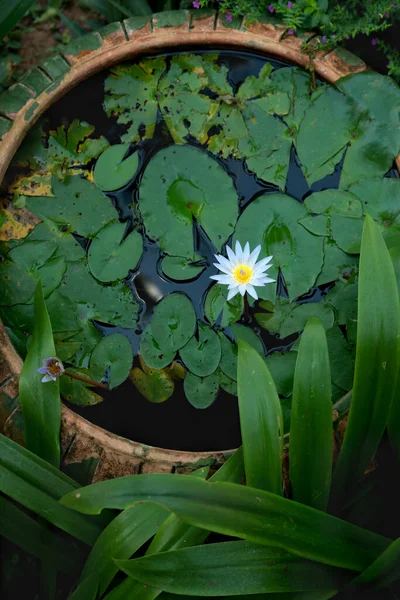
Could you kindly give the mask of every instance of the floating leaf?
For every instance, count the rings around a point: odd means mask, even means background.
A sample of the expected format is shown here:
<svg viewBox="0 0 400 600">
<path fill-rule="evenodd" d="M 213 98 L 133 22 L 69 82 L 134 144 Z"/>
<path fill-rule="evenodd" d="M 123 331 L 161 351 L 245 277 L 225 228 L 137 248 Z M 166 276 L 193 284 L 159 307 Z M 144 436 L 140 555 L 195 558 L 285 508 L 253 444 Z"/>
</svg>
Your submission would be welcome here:
<svg viewBox="0 0 400 600">
<path fill-rule="evenodd" d="M 181 147 L 171 146 L 159 152 L 150 162 L 144 173 L 140 190 L 139 204 L 147 235 L 152 239 L 157 241 L 162 250 L 170 255 L 196 260 L 193 245 L 193 219 L 195 219 L 204 230 L 217 250 L 221 250 L 222 245 L 233 232 L 238 214 L 238 199 L 233 183 L 220 164 L 199 149 L 189 146 Z M 218 199 L 216 199 L 216 190 L 218 190 Z"/>
<path fill-rule="evenodd" d="M 334 320 L 334 316 L 332 311 L 327 304 L 312 302 L 302 304 L 290 303 L 288 300 L 278 297 L 273 312 L 260 313 L 256 313 L 255 317 L 262 327 L 274 333 L 278 333 L 281 338 L 284 338 L 302 330 L 310 317 L 319 317 L 326 329 L 332 327 Z M 271 310 L 270 303 L 261 302 L 259 307 Z"/>
<path fill-rule="evenodd" d="M 93 351 L 90 361 L 90 372 L 91 378 L 95 381 L 101 381 L 109 368 L 109 385 L 110 389 L 118 386 L 127 378 L 132 367 L 133 355 L 132 349 L 129 340 L 123 335 L 116 333 L 103 338 L 97 345 Z"/>
<path fill-rule="evenodd" d="M 117 144 L 108 148 L 101 154 L 96 163 L 93 174 L 95 186 L 104 191 L 113 191 L 123 187 L 132 179 L 137 170 L 139 160 L 137 151 L 125 158 L 130 148 L 130 144 Z"/>
<path fill-rule="evenodd" d="M 338 280 L 343 280 L 349 282 L 354 281 L 358 273 L 358 257 L 345 253 L 332 241 L 325 239 L 324 242 L 324 263 L 321 271 L 316 281 L 317 286 Z"/>
<path fill-rule="evenodd" d="M 1 220 L 0 231 L 0 241 L 5 241 L 21 239 L 27 236 L 39 222 L 38 218 L 25 208 L 17 208 L 10 202 L 3 198 L 0 203 L 0 216 Z"/>
<path fill-rule="evenodd" d="M 166 401 L 174 393 L 174 383 L 172 379 L 165 371 L 149 369 L 145 372 L 136 366 L 131 372 L 129 376 L 130 379 L 135 386 L 139 393 L 149 401 L 155 403 L 160 403 Z"/>
<path fill-rule="evenodd" d="M 146 327 L 146 328 L 142 334 L 140 340 L 140 353 L 147 366 L 154 369 L 162 369 L 170 364 L 175 357 L 176 351 L 172 346 L 171 338 L 167 338 L 166 342 L 162 345 L 159 344 L 153 335 L 151 324 Z"/>
<path fill-rule="evenodd" d="M 216 283 L 208 290 L 205 302 L 205 315 L 211 324 L 214 325 L 220 317 L 220 326 L 224 328 L 231 325 L 237 321 L 243 313 L 243 297 L 239 294 L 235 295 L 230 301 L 227 301 L 227 297 L 228 291 L 227 286 Z"/>
<path fill-rule="evenodd" d="M 197 266 L 194 261 L 190 261 L 186 258 L 177 256 L 176 257 L 170 256 L 165 256 L 162 261 L 161 266 L 163 273 L 169 278 L 176 281 L 185 281 L 195 279 L 204 269 L 206 265 L 201 265 Z M 195 259 L 197 262 L 203 258 L 196 254 Z"/>
<path fill-rule="evenodd" d="M 57 245 L 53 242 L 49 241 L 31 241 L 29 239 L 11 249 L 7 256 L 20 267 L 26 270 L 36 269 L 44 265 L 48 259 L 50 259 L 57 249 Z"/>
<path fill-rule="evenodd" d="M 169 343 L 171 348 L 178 350 L 184 346 L 190 339 L 194 332 L 196 324 L 196 317 L 194 309 L 191 302 L 188 297 L 181 293 L 171 293 L 157 304 L 155 308 L 151 325 L 152 330 L 152 334 L 160 347 L 162 347 Z"/>
<path fill-rule="evenodd" d="M 221 332 L 219 332 L 219 336 L 221 344 L 221 355 L 220 368 L 222 372 L 232 380 L 237 381 L 237 347 L 230 341 L 228 337 Z"/>
<path fill-rule="evenodd" d="M 234 241 L 239 240 L 243 245 L 247 240 L 252 248 L 262 243 L 261 258 L 272 254 L 272 266 L 267 274 L 277 280 L 279 266 L 283 274 L 290 298 L 295 298 L 307 292 L 315 283 L 323 262 L 323 243 L 322 238 L 311 235 L 297 222 L 307 215 L 305 207 L 292 198 L 281 194 L 267 194 L 257 198 L 245 209 L 239 219 L 235 230 Z M 260 297 L 265 297 L 266 289 L 272 287 L 268 285 L 264 288 L 257 288 Z"/>
<path fill-rule="evenodd" d="M 66 268 L 66 263 L 63 257 L 57 257 L 49 260 L 35 272 L 35 277 L 41 281 L 43 290 L 44 297 L 47 298 L 54 290 L 58 288 L 63 278 Z"/>
<path fill-rule="evenodd" d="M 384 178 L 382 179 L 370 179 L 362 181 L 350 187 L 350 191 L 360 199 L 364 212 L 369 214 L 381 225 L 381 232 L 387 243 L 391 236 L 397 236 L 400 232 L 400 181 L 396 178 Z"/>
<path fill-rule="evenodd" d="M 261 340 L 254 330 L 239 323 L 234 323 L 231 327 L 232 334 L 236 343 L 240 340 L 244 341 L 252 347 L 262 356 L 264 356 L 264 349 L 263 344 Z"/>
<path fill-rule="evenodd" d="M 363 213 L 362 205 L 356 194 L 333 189 L 313 193 L 305 199 L 304 204 L 310 213 L 328 215 L 338 215 L 356 217 L 361 217 Z"/>
<path fill-rule="evenodd" d="M 357 320 L 357 305 L 358 289 L 357 282 L 353 283 L 353 282 L 348 283 L 343 280 L 337 282 L 333 289 L 327 293 L 323 299 L 323 303 L 328 305 L 333 309 L 337 323 L 343 325 L 348 324 L 349 320 L 353 319 Z"/>
<path fill-rule="evenodd" d="M 69 230 L 64 224 L 60 224 L 56 222 L 57 216 L 55 220 L 43 218 L 41 223 L 38 224 L 26 239 L 26 242 L 31 241 L 48 241 L 57 245 L 58 249 L 55 255 L 58 256 L 64 256 L 68 258 L 68 261 L 75 261 L 85 257 L 85 251 L 81 245 L 73 236 Z"/>
<path fill-rule="evenodd" d="M 25 303 L 31 301 L 36 287 L 36 281 L 33 275 L 25 271 L 9 260 L 0 261 L 0 279 L 1 283 L 0 296 L 0 304 L 8 306 Z"/>
<path fill-rule="evenodd" d="M 210 375 L 215 372 L 219 364 L 221 356 L 221 345 L 217 334 L 208 326 L 200 322 L 198 324 L 198 340 L 194 335 L 189 341 L 180 351 L 180 355 L 188 370 L 198 376 L 203 377 Z"/>
<path fill-rule="evenodd" d="M 343 390 L 348 391 L 352 388 L 353 384 L 354 370 L 354 360 L 355 356 L 354 349 L 351 344 L 348 343 L 339 327 L 333 327 L 326 332 L 326 336 L 328 345 L 331 376 L 332 382 Z"/>
<path fill-rule="evenodd" d="M 110 282 L 127 277 L 129 270 L 135 270 L 141 257 L 143 249 L 143 243 L 142 236 L 136 231 L 131 232 L 125 238 L 126 224 L 122 223 L 114 223 L 107 226 L 98 233 L 90 246 L 88 254 L 88 263 L 91 271 L 95 278 L 102 282 Z"/>
<path fill-rule="evenodd" d="M 289 352 L 284 353 L 276 352 L 268 355 L 265 360 L 279 395 L 283 396 L 287 396 L 291 395 L 293 388 L 293 384 L 294 374 L 297 356 L 297 352 Z M 290 430 L 285 427 L 285 432 Z"/>
<path fill-rule="evenodd" d="M 187 398 L 191 405 L 199 409 L 204 409 L 210 406 L 215 401 L 219 387 L 219 380 L 217 375 L 213 374 L 206 377 L 199 377 L 189 372 L 186 376 L 184 382 L 184 390 Z"/>
<path fill-rule="evenodd" d="M 225 391 L 230 394 L 234 396 L 237 396 L 237 382 L 232 379 L 223 373 L 223 371 L 219 369 L 217 373 L 219 380 L 220 387 Z"/>
<path fill-rule="evenodd" d="M 78 380 L 71 378 L 66 375 L 60 378 L 60 395 L 66 400 L 75 405 L 82 406 L 91 406 L 103 401 L 103 397 L 96 393 L 86 384 Z M 70 366 L 67 371 L 83 376 L 87 378 L 90 377 L 89 371 L 86 369 L 76 369 Z"/>
<path fill-rule="evenodd" d="M 47 218 L 52 220 L 59 225 L 66 227 L 66 231 L 75 232 L 83 236 L 92 236 L 106 224 L 117 219 L 117 214 L 109 199 L 105 197 L 101 191 L 97 189 L 95 185 L 86 180 L 79 177 L 71 177 L 61 183 L 54 175 L 51 181 L 55 198 L 39 197 L 32 197 L 27 200 L 27 207 L 42 219 Z"/>
</svg>

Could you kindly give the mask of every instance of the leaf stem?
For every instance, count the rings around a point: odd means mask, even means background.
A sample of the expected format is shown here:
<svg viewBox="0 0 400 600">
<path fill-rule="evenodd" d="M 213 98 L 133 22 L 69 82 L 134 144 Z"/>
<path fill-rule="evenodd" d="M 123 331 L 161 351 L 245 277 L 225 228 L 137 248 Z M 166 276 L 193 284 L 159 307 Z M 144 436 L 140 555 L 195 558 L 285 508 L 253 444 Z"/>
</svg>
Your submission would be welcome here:
<svg viewBox="0 0 400 600">
<path fill-rule="evenodd" d="M 248 296 L 247 292 L 245 292 L 244 297 L 244 316 L 245 320 L 249 322 L 250 321 L 249 312 L 249 307 Z"/>
<path fill-rule="evenodd" d="M 103 389 L 109 390 L 109 387 L 105 384 L 98 382 L 77 374 L 69 372 L 70 371 L 65 371 L 64 374 L 73 379 L 79 380 L 80 381 L 91 385 L 95 387 L 99 387 Z"/>
</svg>

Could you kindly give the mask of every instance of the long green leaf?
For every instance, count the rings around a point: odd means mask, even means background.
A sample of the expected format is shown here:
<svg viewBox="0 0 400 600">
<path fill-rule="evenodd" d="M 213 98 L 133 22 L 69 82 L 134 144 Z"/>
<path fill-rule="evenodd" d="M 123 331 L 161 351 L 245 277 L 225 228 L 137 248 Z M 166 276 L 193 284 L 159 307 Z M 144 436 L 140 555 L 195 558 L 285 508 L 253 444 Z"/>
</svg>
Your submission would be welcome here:
<svg viewBox="0 0 400 600">
<path fill-rule="evenodd" d="M 94 572 L 84 579 L 68 598 L 68 600 L 96 600 L 98 593 L 98 578 Z"/>
<path fill-rule="evenodd" d="M 0 41 L 4 38 L 22 18 L 32 5 L 34 4 L 35 0 L 0 0 Z"/>
<path fill-rule="evenodd" d="M 246 539 L 253 542 L 281 548 L 309 559 L 344 568 L 361 571 L 369 565 L 389 544 L 389 540 L 322 512 L 271 493 L 231 483 L 209 483 L 182 475 L 155 474 L 130 476 L 98 483 L 67 495 L 60 501 L 65 505 L 88 514 L 95 514 L 107 507 L 124 509 L 137 502 L 148 501 L 159 503 L 194 525 L 216 532 Z"/>
<path fill-rule="evenodd" d="M 175 514 L 171 514 L 165 522 L 160 527 L 146 552 L 146 556 L 165 551 L 202 544 L 209 534 L 209 531 L 191 525 L 179 518 Z M 140 594 L 141 600 L 153 600 L 159 596 L 162 590 L 149 586 L 145 587 L 137 581 L 128 578 L 107 595 L 106 600 L 126 600 L 129 598 L 138 598 Z M 244 476 L 243 453 L 242 446 L 213 474 L 209 481 L 214 482 L 230 481 L 236 483 L 240 483 Z"/>
<path fill-rule="evenodd" d="M 225 600 L 328 600 L 337 594 L 336 589 L 328 592 L 324 591 L 306 592 L 298 592 L 262 594 L 237 595 L 233 596 L 224 596 Z M 197 596 L 179 595 L 165 592 L 160 595 L 159 600 L 196 600 Z M 126 597 L 116 598 L 118 597 L 109 600 L 140 600 L 137 598 Z"/>
<path fill-rule="evenodd" d="M 355 579 L 353 580 L 349 589 L 355 588 L 362 590 L 373 589 L 377 589 L 389 586 L 400 578 L 400 538 L 398 538 L 364 571 Z"/>
<path fill-rule="evenodd" d="M 400 421 L 400 370 L 397 377 L 397 383 L 390 410 L 387 424 L 387 428 L 389 440 L 399 462 L 400 462 L 400 429 L 399 425 Z M 395 272 L 399 294 L 400 292 L 400 247 L 390 248 L 390 254 L 393 264 Z"/>
<path fill-rule="evenodd" d="M 294 500 L 320 510 L 325 510 L 329 499 L 332 465 L 332 421 L 331 380 L 327 342 L 324 328 L 319 318 L 311 318 L 307 323 L 301 338 L 295 370 L 292 403 L 289 451 L 290 478 Z"/>
<path fill-rule="evenodd" d="M 49 566 L 70 573 L 76 573 L 83 561 L 84 555 L 77 545 L 72 541 L 60 536 L 59 533 L 51 531 L 8 500 L 0 495 L 0 535 L 3 536 L 25 551 L 43 561 L 46 561 Z"/>
<path fill-rule="evenodd" d="M 342 504 L 365 472 L 377 449 L 387 422 L 390 406 L 393 398 L 399 365 L 400 317 L 399 297 L 394 269 L 390 256 L 377 224 L 367 215 L 365 219 L 361 245 L 358 293 L 358 316 L 357 339 L 354 382 L 352 398 L 347 427 L 338 461 L 333 476 L 333 484 L 331 504 L 333 510 Z"/>
<path fill-rule="evenodd" d="M 238 340 L 238 394 L 241 430 L 243 445 L 246 480 L 249 486 L 282 495 L 282 469 L 283 431 L 283 419 L 280 401 L 273 380 L 265 363 L 257 351 L 244 341 Z"/>
<path fill-rule="evenodd" d="M 60 460 L 60 443 L 61 405 L 58 380 L 45 383 L 40 382 L 43 376 L 37 371 L 42 365 L 43 358 L 55 357 L 55 349 L 51 325 L 44 299 L 41 285 L 39 281 L 36 289 L 34 301 L 34 312 L 35 320 L 32 341 L 21 372 L 19 387 L 20 402 L 24 418 L 25 441 L 28 449 L 55 466 L 59 466 Z"/>
<path fill-rule="evenodd" d="M 117 560 L 117 564 L 126 574 L 148 585 L 161 588 L 166 591 L 179 594 L 191 594 L 199 596 L 217 596 L 281 592 L 315 591 L 320 589 L 327 591 L 338 588 L 350 580 L 350 573 L 336 568 L 305 560 L 285 551 L 244 541 L 233 541 L 182 549 L 158 554 L 129 561 Z"/>
</svg>

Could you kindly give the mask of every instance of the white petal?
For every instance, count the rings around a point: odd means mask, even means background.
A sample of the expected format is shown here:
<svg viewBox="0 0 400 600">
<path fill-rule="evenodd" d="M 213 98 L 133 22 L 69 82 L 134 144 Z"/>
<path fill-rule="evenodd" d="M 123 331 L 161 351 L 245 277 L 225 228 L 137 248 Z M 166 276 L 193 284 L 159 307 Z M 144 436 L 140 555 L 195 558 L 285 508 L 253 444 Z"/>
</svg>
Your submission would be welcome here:
<svg viewBox="0 0 400 600">
<path fill-rule="evenodd" d="M 46 382 L 55 381 L 56 379 L 56 378 L 48 374 L 46 374 L 41 380 L 41 382 L 46 383 Z"/>
<path fill-rule="evenodd" d="M 238 264 L 238 261 L 236 256 L 232 249 L 228 246 L 226 246 L 226 250 L 232 267 Z"/>
<path fill-rule="evenodd" d="M 215 276 L 210 276 L 211 279 L 215 280 L 219 283 L 223 284 L 227 284 L 231 282 L 232 280 L 233 279 L 229 276 L 225 275 L 213 275 Z M 226 278 L 229 277 L 229 281 L 225 281 L 225 277 Z"/>
<path fill-rule="evenodd" d="M 228 293 L 227 300 L 228 301 L 232 298 L 237 294 L 239 290 L 238 286 L 233 287 L 235 288 L 230 289 Z"/>
<path fill-rule="evenodd" d="M 221 283 L 227 285 L 234 283 L 234 280 L 231 275 L 221 275 L 219 281 Z"/>
<path fill-rule="evenodd" d="M 254 285 L 248 284 L 247 285 L 247 291 L 251 297 L 252 295 L 252 297 L 257 300 L 258 298 L 257 292 L 256 291 L 253 286 Z"/>
<path fill-rule="evenodd" d="M 247 243 L 245 244 L 242 256 L 243 263 L 247 264 L 249 259 L 250 253 L 250 247 L 249 242 L 245 242 Z"/>
<path fill-rule="evenodd" d="M 222 264 L 217 263 L 213 263 L 214 266 L 222 272 L 228 274 L 231 272 L 231 269 L 228 269 L 221 265 Z"/>
<path fill-rule="evenodd" d="M 265 284 L 274 282 L 277 281 L 273 279 L 268 277 L 264 277 L 262 278 L 258 278 L 255 280 L 251 280 L 251 284 L 255 286 L 264 286 Z"/>
<path fill-rule="evenodd" d="M 231 268 L 231 264 L 228 259 L 221 255 L 215 255 L 215 256 L 217 260 L 221 265 L 227 269 L 229 269 Z"/>
<path fill-rule="evenodd" d="M 270 256 L 263 259 L 257 263 L 255 265 L 255 270 L 257 271 L 264 270 L 270 267 L 267 267 L 273 257 L 271 256 Z"/>
<path fill-rule="evenodd" d="M 249 266 L 252 267 L 253 267 L 256 262 L 261 250 L 261 245 L 258 245 L 252 252 L 249 257 L 248 262 Z"/>
<path fill-rule="evenodd" d="M 242 248 L 240 243 L 237 239 L 236 243 L 235 248 L 236 259 L 237 257 L 238 262 L 242 262 L 243 258 L 242 256 L 243 254 Z"/>
<path fill-rule="evenodd" d="M 247 290 L 247 284 L 242 284 L 240 285 L 239 286 L 239 292 L 243 297 Z"/>
</svg>

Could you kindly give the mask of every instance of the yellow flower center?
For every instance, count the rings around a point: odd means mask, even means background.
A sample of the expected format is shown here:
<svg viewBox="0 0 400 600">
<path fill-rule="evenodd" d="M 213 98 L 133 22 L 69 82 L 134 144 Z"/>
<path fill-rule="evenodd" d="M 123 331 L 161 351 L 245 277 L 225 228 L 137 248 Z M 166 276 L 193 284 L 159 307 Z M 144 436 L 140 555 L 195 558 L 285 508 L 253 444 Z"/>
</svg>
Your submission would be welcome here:
<svg viewBox="0 0 400 600">
<path fill-rule="evenodd" d="M 234 269 L 233 273 L 233 277 L 238 284 L 244 284 L 248 283 L 251 279 L 253 275 L 253 269 L 247 265 L 241 264 Z"/>
</svg>

